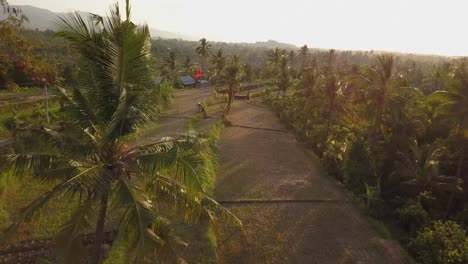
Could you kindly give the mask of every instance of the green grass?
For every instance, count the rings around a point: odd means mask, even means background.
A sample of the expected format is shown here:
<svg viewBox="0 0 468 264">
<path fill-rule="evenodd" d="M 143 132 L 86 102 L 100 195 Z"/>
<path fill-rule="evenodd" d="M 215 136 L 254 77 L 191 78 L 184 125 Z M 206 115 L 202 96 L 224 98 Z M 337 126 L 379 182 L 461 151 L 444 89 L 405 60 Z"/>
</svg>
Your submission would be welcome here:
<svg viewBox="0 0 468 264">
<path fill-rule="evenodd" d="M 0 173 L 0 212 L 3 211 L 3 220 L 9 223 L 0 225 L 0 232 L 13 222 L 18 219 L 21 213 L 21 209 L 28 205 L 32 201 L 40 195 L 49 190 L 58 183 L 56 182 L 43 182 L 35 180 L 29 176 L 17 177 L 13 176 L 12 169 L 8 169 Z M 55 204 L 53 201 L 50 206 L 46 206 L 43 213 L 33 218 L 29 221 L 23 224 L 15 235 L 12 242 L 16 241 L 27 240 L 34 238 L 45 238 L 49 237 L 57 232 L 64 221 L 69 218 L 73 209 L 73 205 L 60 206 L 56 208 L 54 205 L 62 205 L 58 199 Z M 1 221 L 2 216 L 0 216 Z"/>
<path fill-rule="evenodd" d="M 8 127 L 13 117 L 23 121 L 36 121 L 40 115 L 44 119 L 45 111 L 45 105 L 43 101 L 39 102 L 34 102 L 23 103 L 2 105 L 0 108 L 0 140 L 7 138 L 11 136 L 11 131 L 9 131 Z M 59 104 L 57 100 L 49 101 L 49 113 L 51 116 L 55 114 L 59 111 Z"/>
<path fill-rule="evenodd" d="M 187 254 L 186 259 L 190 263 L 218 263 L 217 250 L 217 246 L 215 228 L 211 222 L 199 222 L 199 223 L 182 228 L 183 232 L 190 233 L 186 241 L 190 243 Z M 217 120 L 208 130 L 207 132 L 201 135 L 207 139 L 208 143 L 201 153 L 203 159 L 202 162 L 201 169 L 203 177 L 201 177 L 203 187 L 209 196 L 213 194 L 216 177 L 216 171 L 218 164 L 218 146 L 221 134 L 224 127 L 222 120 Z"/>
</svg>

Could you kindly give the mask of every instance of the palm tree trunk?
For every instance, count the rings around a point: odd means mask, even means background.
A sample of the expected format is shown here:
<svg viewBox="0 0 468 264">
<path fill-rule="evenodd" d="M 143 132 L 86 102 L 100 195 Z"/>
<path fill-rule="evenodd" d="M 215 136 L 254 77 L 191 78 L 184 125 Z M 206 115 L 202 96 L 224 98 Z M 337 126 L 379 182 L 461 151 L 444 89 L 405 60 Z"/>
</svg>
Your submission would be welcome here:
<svg viewBox="0 0 468 264">
<path fill-rule="evenodd" d="M 460 157 L 458 161 L 456 175 L 456 187 L 461 177 L 463 165 L 465 151 L 465 147 L 466 143 L 462 145 L 462 147 Z M 447 206 L 445 216 L 446 220 L 449 217 L 451 209 L 452 209 L 456 194 L 454 190 L 450 196 Z M 466 192 L 468 191 L 468 190 L 463 190 Z"/>
<path fill-rule="evenodd" d="M 101 198 L 101 200 L 99 214 L 96 226 L 95 236 L 94 251 L 93 257 L 91 263 L 94 264 L 99 264 L 101 261 L 102 255 L 102 251 L 101 249 L 104 238 L 104 234 L 105 220 L 107 212 L 108 206 L 108 196 L 107 194 L 103 194 Z"/>
<path fill-rule="evenodd" d="M 327 141 L 330 133 L 330 128 L 332 112 L 333 112 L 334 103 L 332 100 L 330 103 L 327 119 L 328 119 L 327 122 L 327 130 L 326 132 L 325 145 Z"/>
<path fill-rule="evenodd" d="M 228 92 L 229 94 L 228 99 L 228 103 L 226 109 L 226 115 L 225 113 L 226 117 L 227 117 L 230 111 L 234 96 L 233 86 L 229 86 L 229 90 Z"/>
<path fill-rule="evenodd" d="M 374 120 L 374 124 L 370 135 L 371 142 L 373 145 L 376 141 L 376 137 L 380 134 L 380 128 L 382 120 L 382 115 L 383 110 L 381 110 L 381 107 L 377 107 L 376 114 L 376 116 Z"/>
</svg>

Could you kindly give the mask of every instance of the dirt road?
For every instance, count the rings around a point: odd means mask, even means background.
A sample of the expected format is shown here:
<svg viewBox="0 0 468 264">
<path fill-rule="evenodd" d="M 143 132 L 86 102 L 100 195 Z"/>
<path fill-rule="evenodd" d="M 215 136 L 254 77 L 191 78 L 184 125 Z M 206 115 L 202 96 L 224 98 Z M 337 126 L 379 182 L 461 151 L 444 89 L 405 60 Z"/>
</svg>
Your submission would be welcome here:
<svg viewBox="0 0 468 264">
<path fill-rule="evenodd" d="M 348 198 L 344 191 L 343 187 L 327 176 L 321 174 L 318 168 L 304 148 L 282 124 L 271 110 L 265 106 L 236 101 L 229 120 L 234 124 L 223 131 L 220 147 L 220 163 L 215 192 L 216 199 L 224 202 L 243 221 L 245 234 L 237 227 L 226 225 L 219 228 L 217 241 L 219 263 L 315 263 L 319 264 L 354 263 L 404 263 L 399 246 L 396 242 L 382 239 L 362 214 Z"/>
</svg>

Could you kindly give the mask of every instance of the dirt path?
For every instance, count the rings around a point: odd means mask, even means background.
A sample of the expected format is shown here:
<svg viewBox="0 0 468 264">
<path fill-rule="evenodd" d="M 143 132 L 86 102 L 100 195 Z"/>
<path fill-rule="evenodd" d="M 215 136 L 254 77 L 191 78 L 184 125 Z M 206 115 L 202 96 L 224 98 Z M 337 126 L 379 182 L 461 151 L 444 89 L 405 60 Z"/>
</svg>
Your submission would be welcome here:
<svg viewBox="0 0 468 264">
<path fill-rule="evenodd" d="M 142 144 L 156 141 L 167 136 L 175 136 L 180 133 L 185 132 L 185 127 L 188 120 L 198 112 L 198 102 L 203 103 L 212 93 L 212 87 L 206 87 L 208 88 L 185 89 L 176 91 L 172 100 L 168 108 L 163 113 L 156 123 L 157 126 L 146 129 L 143 133 L 141 141 L 135 141 L 135 144 Z"/>
<path fill-rule="evenodd" d="M 234 126 L 225 129 L 222 134 L 220 148 L 220 163 L 215 192 L 216 199 L 223 201 L 244 223 L 245 236 L 237 227 L 226 225 L 219 228 L 217 244 L 220 263 L 315 263 L 319 264 L 334 263 L 404 263 L 398 243 L 381 238 L 368 221 L 348 198 L 342 187 L 333 180 L 321 174 L 317 167 L 301 144 L 286 129 L 271 110 L 265 106 L 236 101 L 230 119 Z"/>
</svg>

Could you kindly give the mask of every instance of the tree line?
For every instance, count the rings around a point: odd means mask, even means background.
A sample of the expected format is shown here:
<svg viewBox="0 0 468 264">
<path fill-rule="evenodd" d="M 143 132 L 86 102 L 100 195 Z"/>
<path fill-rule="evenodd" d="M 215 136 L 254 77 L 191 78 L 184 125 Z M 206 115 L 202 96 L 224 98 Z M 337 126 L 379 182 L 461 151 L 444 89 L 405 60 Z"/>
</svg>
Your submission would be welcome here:
<svg viewBox="0 0 468 264">
<path fill-rule="evenodd" d="M 429 64 L 416 62 L 390 54 L 375 54 L 371 63 L 351 64 L 332 49 L 320 61 L 305 45 L 295 54 L 300 66 L 295 67 L 293 57 L 285 50 L 277 49 L 270 51 L 269 69 L 276 83 L 277 94 L 269 93 L 268 100 L 277 111 L 279 115 L 320 158 L 327 173 L 344 183 L 367 207 L 370 215 L 386 222 L 399 231 L 397 237 L 421 263 L 466 263 L 468 259 L 468 238 L 465 233 L 468 223 L 468 177 L 467 173 L 468 129 L 468 62 L 463 59 L 457 59 Z"/>
</svg>

